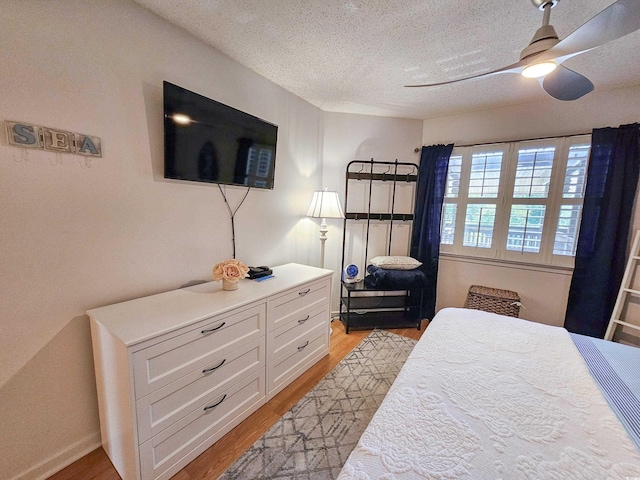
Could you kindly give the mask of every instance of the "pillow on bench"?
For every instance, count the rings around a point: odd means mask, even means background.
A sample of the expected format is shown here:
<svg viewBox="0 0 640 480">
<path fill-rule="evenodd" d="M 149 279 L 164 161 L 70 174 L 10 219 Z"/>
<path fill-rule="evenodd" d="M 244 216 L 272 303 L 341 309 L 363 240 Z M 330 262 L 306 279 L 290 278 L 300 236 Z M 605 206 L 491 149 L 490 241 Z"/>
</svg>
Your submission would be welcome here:
<svg viewBox="0 0 640 480">
<path fill-rule="evenodd" d="M 412 270 L 417 268 L 423 264 L 412 257 L 404 256 L 377 256 L 370 260 L 371 264 L 379 268 L 397 270 Z"/>
</svg>

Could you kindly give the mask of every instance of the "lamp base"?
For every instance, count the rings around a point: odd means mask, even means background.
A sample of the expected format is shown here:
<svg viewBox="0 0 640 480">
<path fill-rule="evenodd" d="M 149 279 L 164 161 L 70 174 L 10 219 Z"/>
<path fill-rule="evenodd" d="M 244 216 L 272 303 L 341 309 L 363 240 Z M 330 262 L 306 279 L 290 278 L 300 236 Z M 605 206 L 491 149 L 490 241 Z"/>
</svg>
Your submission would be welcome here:
<svg viewBox="0 0 640 480">
<path fill-rule="evenodd" d="M 325 241 L 326 243 L 327 238 L 326 234 L 328 230 L 328 227 L 325 219 L 322 219 L 321 225 L 320 228 L 320 236 L 319 238 L 321 242 L 321 251 L 320 264 L 320 268 L 324 268 L 325 248 Z"/>
</svg>

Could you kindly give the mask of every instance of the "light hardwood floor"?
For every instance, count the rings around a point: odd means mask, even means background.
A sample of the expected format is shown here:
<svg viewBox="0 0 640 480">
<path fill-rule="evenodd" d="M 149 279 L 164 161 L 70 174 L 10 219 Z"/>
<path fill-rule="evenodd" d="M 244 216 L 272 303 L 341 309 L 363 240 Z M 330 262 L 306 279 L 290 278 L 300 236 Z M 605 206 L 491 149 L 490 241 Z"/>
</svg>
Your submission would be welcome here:
<svg viewBox="0 0 640 480">
<path fill-rule="evenodd" d="M 347 335 L 341 321 L 332 321 L 333 332 L 331 338 L 330 353 L 302 375 L 270 401 L 245 420 L 174 476 L 172 480 L 215 480 L 283 415 L 311 389 L 365 337 L 369 334 L 370 330 L 353 331 Z M 51 477 L 49 480 L 117 480 L 121 479 L 102 448 L 98 448 Z M 429 323 L 426 320 L 422 322 L 421 329 L 394 329 L 389 331 L 418 340 Z"/>
</svg>

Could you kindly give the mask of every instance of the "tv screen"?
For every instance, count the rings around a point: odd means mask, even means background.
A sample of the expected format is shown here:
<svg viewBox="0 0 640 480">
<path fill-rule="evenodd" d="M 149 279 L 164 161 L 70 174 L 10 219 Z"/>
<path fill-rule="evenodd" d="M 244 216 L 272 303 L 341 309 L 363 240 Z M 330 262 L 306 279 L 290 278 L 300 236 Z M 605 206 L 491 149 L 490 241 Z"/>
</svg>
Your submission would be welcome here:
<svg viewBox="0 0 640 480">
<path fill-rule="evenodd" d="M 228 106 L 165 81 L 163 85 L 164 110 L 165 158 L 164 178 L 273 189 L 277 133 L 277 126 Z"/>
</svg>

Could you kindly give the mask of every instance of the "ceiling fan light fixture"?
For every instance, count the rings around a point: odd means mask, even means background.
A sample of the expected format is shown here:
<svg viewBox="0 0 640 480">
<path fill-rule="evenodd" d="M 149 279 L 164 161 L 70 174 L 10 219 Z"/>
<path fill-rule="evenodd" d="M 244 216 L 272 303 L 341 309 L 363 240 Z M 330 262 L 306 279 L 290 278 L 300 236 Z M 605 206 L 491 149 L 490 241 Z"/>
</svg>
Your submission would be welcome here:
<svg viewBox="0 0 640 480">
<path fill-rule="evenodd" d="M 542 77 L 552 72 L 557 68 L 557 63 L 550 61 L 534 64 L 530 65 L 524 68 L 524 69 L 521 73 L 521 75 L 527 78 L 537 78 Z"/>
<path fill-rule="evenodd" d="M 559 0 L 532 0 L 533 5 L 540 10 L 543 11 L 547 5 L 550 5 L 550 8 L 554 8 L 557 4 Z"/>
</svg>

